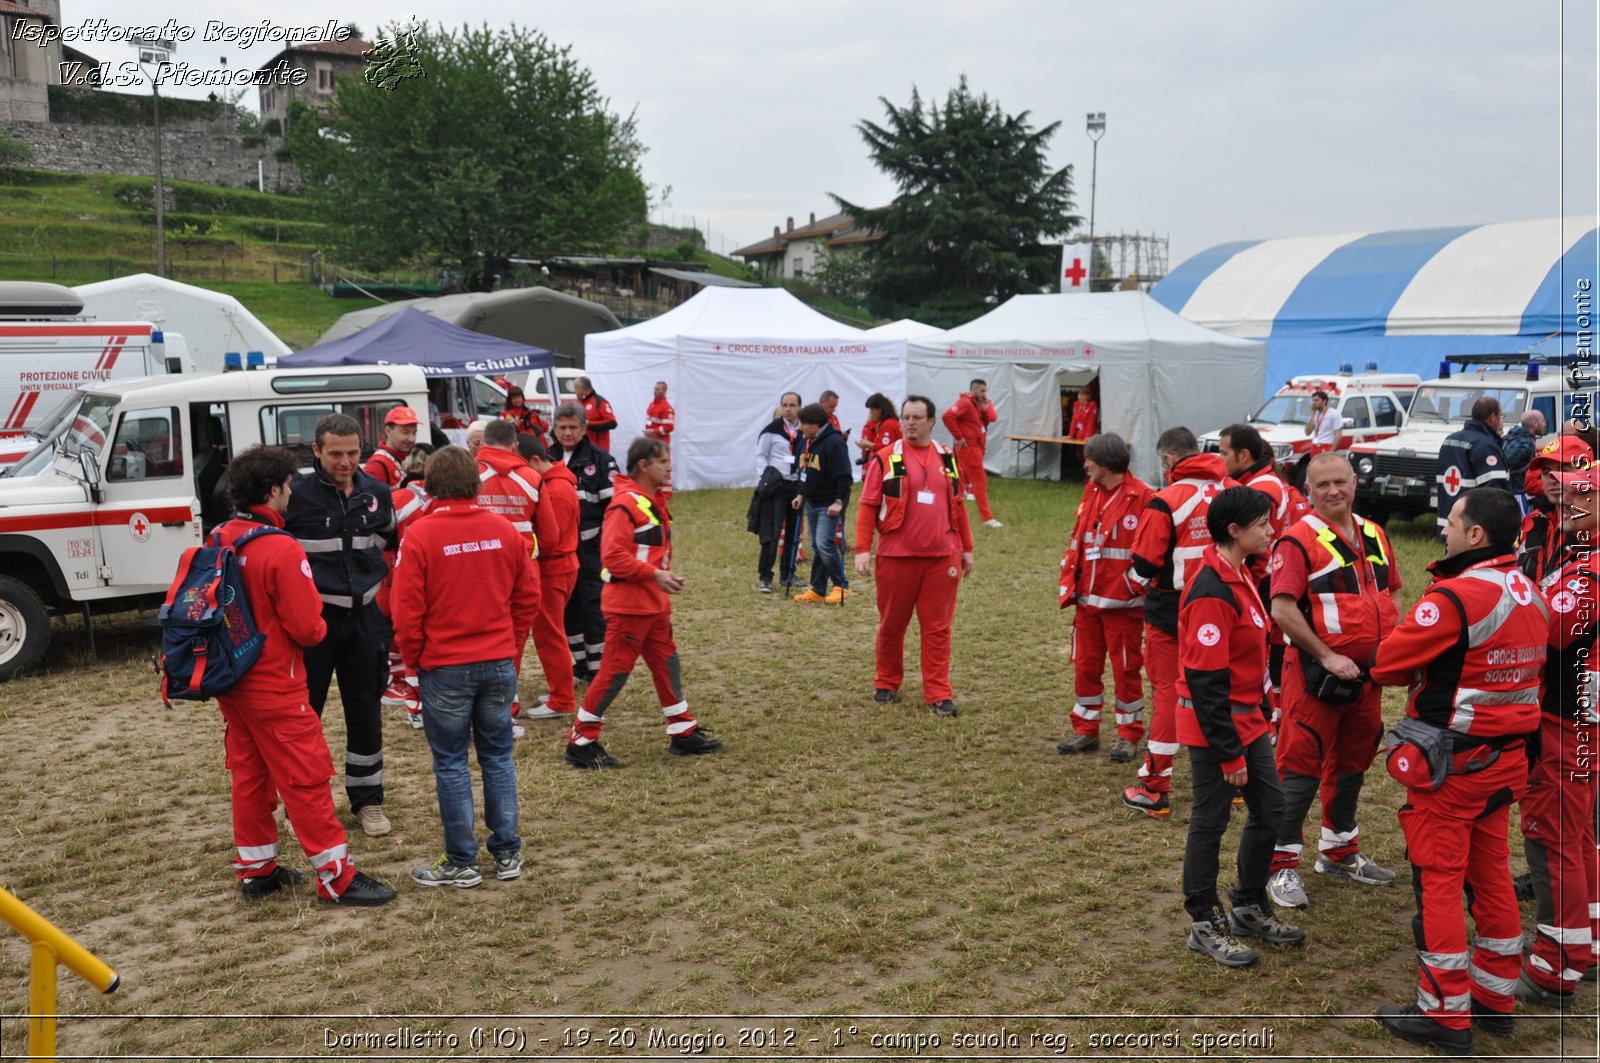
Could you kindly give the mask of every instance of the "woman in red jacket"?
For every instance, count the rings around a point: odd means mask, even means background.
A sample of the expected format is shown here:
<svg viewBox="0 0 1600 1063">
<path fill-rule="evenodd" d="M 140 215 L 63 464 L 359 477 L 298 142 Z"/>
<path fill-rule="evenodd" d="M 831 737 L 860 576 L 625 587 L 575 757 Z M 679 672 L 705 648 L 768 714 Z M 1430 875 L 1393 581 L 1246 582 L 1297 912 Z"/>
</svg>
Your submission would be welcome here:
<svg viewBox="0 0 1600 1063">
<path fill-rule="evenodd" d="M 507 389 L 505 406 L 501 419 L 510 420 L 516 428 L 519 435 L 533 435 L 542 439 L 546 437 L 549 427 L 538 412 L 537 408 L 527 404 L 523 388 L 512 386 Z"/>
<path fill-rule="evenodd" d="M 868 412 L 868 418 L 856 443 L 862 452 L 857 461 L 857 465 L 865 465 L 878 450 L 890 446 L 903 437 L 895 408 L 888 398 L 881 393 L 873 393 L 866 401 L 865 405 Z"/>
</svg>

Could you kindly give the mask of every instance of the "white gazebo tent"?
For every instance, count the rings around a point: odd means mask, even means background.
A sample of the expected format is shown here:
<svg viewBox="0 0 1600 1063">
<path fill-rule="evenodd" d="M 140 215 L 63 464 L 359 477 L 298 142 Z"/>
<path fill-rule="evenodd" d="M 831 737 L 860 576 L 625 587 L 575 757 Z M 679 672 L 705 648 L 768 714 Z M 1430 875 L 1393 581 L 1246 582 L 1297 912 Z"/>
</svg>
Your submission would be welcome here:
<svg viewBox="0 0 1600 1063">
<path fill-rule="evenodd" d="M 1101 428 L 1126 438 L 1133 452 L 1133 472 L 1152 483 L 1159 483 L 1155 441 L 1163 429 L 1183 424 L 1200 434 L 1244 418 L 1258 406 L 1265 380 L 1267 345 L 1224 335 L 1186 321 L 1138 290 L 1112 293 L 1018 295 L 976 321 L 908 344 L 908 389 L 931 397 L 942 411 L 976 378 L 986 379 L 1000 418 L 990 428 L 985 467 L 1003 475 L 1017 475 L 1019 463 L 1008 435 L 1060 436 L 1062 387 L 1080 386 L 1098 377 Z M 1059 467 L 1057 447 L 1047 444 L 1038 449 L 1039 474 L 1056 477 Z M 1031 472 L 1030 460 L 1021 460 L 1021 472 Z"/>
<path fill-rule="evenodd" d="M 269 365 L 291 349 L 234 297 L 146 273 L 142 273 L 78 286 L 73 290 L 84 300 L 84 313 L 101 319 L 147 321 L 182 336 L 197 370 L 222 371 L 226 352 L 262 351 Z"/>
<path fill-rule="evenodd" d="M 754 484 L 756 435 L 772 418 L 781 393 L 794 390 L 810 403 L 828 388 L 841 395 L 837 416 L 845 429 L 860 429 L 866 397 L 877 391 L 898 399 L 905 392 L 906 346 L 904 339 L 876 337 L 817 313 L 782 289 L 707 288 L 667 313 L 628 328 L 586 336 L 584 365 L 596 391 L 611 402 L 620 426 L 611 439 L 620 465 L 629 441 L 641 432 L 655 380 L 666 381 L 677 418 L 673 442 L 673 483 L 677 489 L 748 486 Z"/>
<path fill-rule="evenodd" d="M 923 338 L 943 331 L 937 327 L 922 323 L 910 318 L 902 318 L 866 330 L 869 335 L 884 337 L 896 337 L 910 340 Z"/>
</svg>

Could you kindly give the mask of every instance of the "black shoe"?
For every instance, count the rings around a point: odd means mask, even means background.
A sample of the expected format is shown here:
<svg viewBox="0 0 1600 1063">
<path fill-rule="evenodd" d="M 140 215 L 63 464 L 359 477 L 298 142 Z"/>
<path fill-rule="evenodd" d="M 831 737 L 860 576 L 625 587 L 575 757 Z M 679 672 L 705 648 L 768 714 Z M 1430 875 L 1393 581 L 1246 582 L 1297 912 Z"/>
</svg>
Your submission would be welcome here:
<svg viewBox="0 0 1600 1063">
<path fill-rule="evenodd" d="M 758 584 L 758 593 L 771 594 L 773 590 L 772 580 L 768 579 L 761 579 Z"/>
<path fill-rule="evenodd" d="M 935 715 L 943 717 L 954 717 L 958 715 L 959 711 L 958 707 L 954 701 L 950 699 L 945 699 L 929 705 Z"/>
<path fill-rule="evenodd" d="M 611 769 L 620 768 L 620 761 L 608 754 L 598 741 L 581 745 L 570 743 L 566 747 L 564 758 L 567 763 L 579 768 L 590 769 Z"/>
<path fill-rule="evenodd" d="M 1384 1004 L 1379 1007 L 1375 1017 L 1385 1029 L 1402 1040 L 1440 1049 L 1448 1055 L 1471 1055 L 1473 1048 L 1472 1030 L 1457 1030 L 1446 1027 L 1422 1013 L 1416 1004 L 1403 1008 L 1393 1004 Z"/>
<path fill-rule="evenodd" d="M 900 702 L 901 697 L 898 691 L 882 688 L 876 688 L 873 693 L 872 699 L 875 703 L 882 704 L 888 704 Z"/>
<path fill-rule="evenodd" d="M 1097 735 L 1083 734 L 1079 733 L 1068 739 L 1056 743 L 1058 754 L 1067 755 L 1084 754 L 1096 751 L 1099 747 L 1099 739 Z"/>
<path fill-rule="evenodd" d="M 1513 885 L 1516 898 L 1519 903 L 1530 902 L 1536 900 L 1531 872 L 1513 877 Z"/>
<path fill-rule="evenodd" d="M 1501 1012 L 1489 1008 L 1474 998 L 1471 1003 L 1471 1023 L 1473 1027 L 1493 1036 L 1502 1037 L 1510 1037 L 1515 1035 L 1514 1019 L 1510 1012 Z"/>
<path fill-rule="evenodd" d="M 394 889 L 374 879 L 362 872 L 356 871 L 344 892 L 337 899 L 330 899 L 319 894 L 318 898 L 319 902 L 331 905 L 368 907 L 386 904 L 395 899 L 397 895 Z"/>
<path fill-rule="evenodd" d="M 240 899 L 247 901 L 258 901 L 284 888 L 298 886 L 304 878 L 298 871 L 279 865 L 271 874 L 246 878 L 240 881 Z"/>
<path fill-rule="evenodd" d="M 706 736 L 703 728 L 685 735 L 673 736 L 670 741 L 669 753 L 678 756 L 689 756 L 713 753 L 722 748 L 722 742 L 718 739 Z"/>
</svg>

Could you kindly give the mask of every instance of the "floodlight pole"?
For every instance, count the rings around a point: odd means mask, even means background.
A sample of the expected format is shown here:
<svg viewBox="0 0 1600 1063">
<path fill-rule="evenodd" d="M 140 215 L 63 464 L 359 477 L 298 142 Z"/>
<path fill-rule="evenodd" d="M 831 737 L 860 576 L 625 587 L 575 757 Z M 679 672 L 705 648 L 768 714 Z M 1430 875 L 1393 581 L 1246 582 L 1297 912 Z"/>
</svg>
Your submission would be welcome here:
<svg viewBox="0 0 1600 1063">
<path fill-rule="evenodd" d="M 155 170 L 154 176 L 156 235 L 157 275 L 163 278 L 167 277 L 164 216 L 164 184 L 163 175 L 159 85 L 158 81 L 152 77 L 154 117 L 155 148 L 154 152 Z"/>
<path fill-rule="evenodd" d="M 1089 271 L 1089 291 L 1093 293 L 1095 284 L 1094 265 L 1094 255 L 1095 213 L 1097 186 L 1097 165 L 1098 143 L 1105 132 L 1105 120 L 1106 116 L 1104 112 L 1091 112 L 1087 114 L 1086 132 L 1092 142 L 1091 197 L 1091 211 L 1089 229 L 1090 256 Z"/>
</svg>

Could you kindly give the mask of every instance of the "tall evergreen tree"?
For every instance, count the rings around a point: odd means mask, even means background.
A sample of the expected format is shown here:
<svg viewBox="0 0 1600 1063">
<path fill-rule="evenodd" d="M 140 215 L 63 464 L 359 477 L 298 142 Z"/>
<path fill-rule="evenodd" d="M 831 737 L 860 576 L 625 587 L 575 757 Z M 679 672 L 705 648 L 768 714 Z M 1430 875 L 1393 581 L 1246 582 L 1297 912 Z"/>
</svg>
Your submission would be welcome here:
<svg viewBox="0 0 1600 1063">
<path fill-rule="evenodd" d="M 973 95 L 964 76 L 942 105 L 924 104 L 914 86 L 908 105 L 899 108 L 880 96 L 887 115 L 883 126 L 864 119 L 857 127 L 876 166 L 895 180 L 899 190 L 889 208 L 868 209 L 831 195 L 860 224 L 879 230 L 884 238 L 867 245 L 872 297 L 929 323 L 948 327 L 968 321 L 1015 294 L 1039 292 L 1051 285 L 1059 265 L 1059 248 L 1043 241 L 1063 236 L 1082 220 L 1073 215 L 1071 166 L 1051 172 L 1044 156 L 1059 122 L 1034 130 L 1027 111 L 1008 116 L 988 95 Z"/>
</svg>

